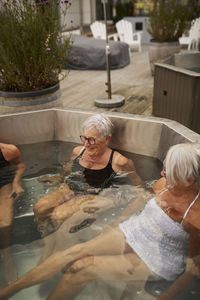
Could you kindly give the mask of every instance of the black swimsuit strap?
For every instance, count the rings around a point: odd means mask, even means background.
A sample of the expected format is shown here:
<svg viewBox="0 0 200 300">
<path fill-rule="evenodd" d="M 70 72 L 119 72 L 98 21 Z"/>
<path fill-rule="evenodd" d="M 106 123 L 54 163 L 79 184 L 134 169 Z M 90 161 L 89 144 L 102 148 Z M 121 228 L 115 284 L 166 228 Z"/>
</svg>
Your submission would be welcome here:
<svg viewBox="0 0 200 300">
<path fill-rule="evenodd" d="M 81 152 L 77 157 L 78 158 L 82 157 L 82 156 L 86 149 L 84 148 Z"/>
<path fill-rule="evenodd" d="M 7 162 L 3 155 L 1 148 L 0 151 L 0 161 Z"/>
<path fill-rule="evenodd" d="M 112 149 L 109 160 L 107 165 L 109 165 L 109 163 L 112 167 L 112 163 L 114 152 L 114 150 Z M 82 156 L 86 149 L 84 148 L 81 152 L 77 157 L 77 159 L 82 157 Z"/>
<path fill-rule="evenodd" d="M 112 149 L 109 160 L 108 164 L 111 164 L 112 165 L 113 156 L 114 154 L 114 150 Z"/>
</svg>

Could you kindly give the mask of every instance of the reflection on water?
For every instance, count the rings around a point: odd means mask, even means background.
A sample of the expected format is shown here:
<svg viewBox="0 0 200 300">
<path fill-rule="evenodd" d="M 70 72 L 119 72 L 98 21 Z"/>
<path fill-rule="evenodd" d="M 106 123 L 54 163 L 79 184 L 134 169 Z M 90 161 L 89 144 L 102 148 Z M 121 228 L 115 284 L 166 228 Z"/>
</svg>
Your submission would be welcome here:
<svg viewBox="0 0 200 300">
<path fill-rule="evenodd" d="M 87 241 L 102 233 L 105 226 L 113 222 L 121 215 L 123 211 L 136 197 L 140 191 L 137 187 L 131 186 L 125 174 L 117 176 L 110 187 L 102 191 L 96 197 L 102 197 L 97 206 L 94 200 L 89 199 L 87 203 L 81 204 L 78 210 L 74 213 L 65 221 L 58 224 L 49 223 L 47 219 L 43 226 L 48 227 L 46 238 L 42 239 L 33 214 L 33 205 L 38 199 L 54 190 L 56 187 L 47 187 L 37 180 L 44 175 L 51 175 L 60 174 L 63 168 L 68 160 L 75 145 L 74 143 L 56 142 L 47 142 L 43 143 L 30 145 L 23 145 L 21 148 L 27 168 L 23 178 L 23 186 L 25 189 L 25 194 L 18 199 L 15 206 L 15 218 L 14 222 L 11 249 L 18 268 L 19 277 L 35 266 L 39 262 L 43 261 L 53 253 L 69 248 L 73 245 Z M 122 293 L 125 289 L 126 299 L 132 299 L 133 289 L 127 287 L 121 280 L 118 284 L 113 283 L 109 286 L 102 282 L 95 282 L 87 286 L 81 294 L 75 298 L 79 300 L 90 299 L 100 300 L 105 299 L 112 299 L 119 300 Z M 137 172 L 146 184 L 146 186 L 150 185 L 152 181 L 160 177 L 161 163 L 156 159 L 134 154 L 123 152 L 124 155 L 133 159 Z M 13 296 L 11 299 L 20 300 L 29 298 L 35 300 L 44 299 L 55 286 L 62 275 L 60 273 L 53 279 L 44 284 L 24 290 Z M 151 299 L 151 287 L 146 294 L 143 289 L 136 288 L 134 299 Z M 155 293 L 159 294 L 159 287 L 162 291 L 162 284 L 161 287 L 156 286 Z M 3 280 L 0 280 L 2 286 L 4 285 Z M 67 175 L 65 179 L 69 179 Z"/>
</svg>

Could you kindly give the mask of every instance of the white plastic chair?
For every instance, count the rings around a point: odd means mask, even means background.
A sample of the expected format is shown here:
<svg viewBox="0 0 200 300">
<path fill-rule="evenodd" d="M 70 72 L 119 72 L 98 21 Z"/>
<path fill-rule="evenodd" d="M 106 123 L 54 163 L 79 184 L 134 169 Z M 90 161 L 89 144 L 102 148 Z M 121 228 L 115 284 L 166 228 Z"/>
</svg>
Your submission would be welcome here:
<svg viewBox="0 0 200 300">
<path fill-rule="evenodd" d="M 192 48 L 196 50 L 198 50 L 198 45 L 200 38 L 200 18 L 196 18 L 198 19 L 193 20 L 191 24 L 191 27 L 189 31 L 188 36 L 185 36 L 185 34 L 181 35 L 183 36 L 179 38 L 179 41 L 180 45 L 186 45 L 188 46 L 188 50 L 191 50 Z"/>
<path fill-rule="evenodd" d="M 105 40 L 106 38 L 106 28 L 105 24 L 98 21 L 96 21 L 90 25 L 90 28 L 94 38 L 98 39 L 102 39 Z"/>
<path fill-rule="evenodd" d="M 116 27 L 117 31 L 120 41 L 127 43 L 129 45 L 130 49 L 131 50 L 135 48 L 137 48 L 141 53 L 141 39 L 142 31 L 134 32 L 133 31 L 132 25 L 129 21 L 123 20 L 121 20 L 116 23 Z"/>
<path fill-rule="evenodd" d="M 106 28 L 105 23 L 99 22 L 100 21 L 96 21 L 90 25 L 90 28 L 94 38 L 99 39 L 107 40 L 106 39 Z M 117 41 L 118 39 L 118 35 L 116 34 L 109 34 L 108 37 L 108 39 L 114 39 L 114 41 Z"/>
</svg>

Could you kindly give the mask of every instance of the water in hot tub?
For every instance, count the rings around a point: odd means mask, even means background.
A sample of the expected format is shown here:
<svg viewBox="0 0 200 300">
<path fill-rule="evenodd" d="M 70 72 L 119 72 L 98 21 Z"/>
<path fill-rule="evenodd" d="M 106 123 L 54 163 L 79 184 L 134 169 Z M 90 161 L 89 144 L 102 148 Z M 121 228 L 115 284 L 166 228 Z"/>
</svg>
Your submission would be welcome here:
<svg viewBox="0 0 200 300">
<path fill-rule="evenodd" d="M 38 264 L 41 257 L 46 258 L 52 253 L 65 249 L 77 243 L 86 241 L 101 233 L 104 227 L 111 223 L 121 215 L 125 207 L 135 199 L 137 188 L 131 185 L 123 178 L 119 178 L 114 183 L 112 187 L 104 190 L 101 194 L 104 197 L 110 198 L 112 204 L 107 207 L 96 210 L 92 213 L 83 215 L 82 210 L 71 217 L 69 221 L 65 221 L 57 231 L 53 232 L 55 228 L 50 228 L 51 233 L 47 238 L 51 236 L 50 243 L 46 248 L 34 217 L 33 210 L 34 203 L 41 197 L 49 193 L 57 187 L 53 186 L 47 186 L 39 180 L 42 176 L 60 174 L 70 158 L 72 150 L 78 144 L 62 142 L 45 142 L 28 145 L 24 145 L 20 146 L 27 169 L 23 176 L 22 182 L 25 192 L 15 203 L 15 215 L 10 248 L 14 262 L 15 262 L 19 277 Z M 143 180 L 147 186 L 160 177 L 160 171 L 162 167 L 162 163 L 156 159 L 151 157 L 147 157 L 126 152 L 121 153 L 134 161 L 137 172 Z M 124 287 L 124 283 L 118 283 L 117 287 L 95 282 L 84 289 L 76 299 L 94 299 L 92 295 L 95 289 L 95 300 L 102 299 L 119 299 Z M 28 299 L 36 300 L 45 299 L 50 292 L 62 276 L 62 272 L 50 281 L 21 291 L 9 299 Z M 2 287 L 6 285 L 2 268 L 0 266 L 0 286 Z M 81 222 L 88 219 L 92 220 L 91 224 Z M 1 252 L 3 257 L 3 248 Z"/>
</svg>

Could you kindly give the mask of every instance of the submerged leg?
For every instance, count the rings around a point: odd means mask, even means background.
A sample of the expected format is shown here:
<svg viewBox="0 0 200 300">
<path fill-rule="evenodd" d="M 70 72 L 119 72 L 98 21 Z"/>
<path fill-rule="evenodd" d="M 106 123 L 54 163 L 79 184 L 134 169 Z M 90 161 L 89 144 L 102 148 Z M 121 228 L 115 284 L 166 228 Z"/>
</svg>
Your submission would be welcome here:
<svg viewBox="0 0 200 300">
<path fill-rule="evenodd" d="M 84 234 L 84 238 L 82 233 L 81 232 L 74 234 L 70 233 L 72 232 L 72 228 L 76 226 L 82 222 L 79 220 L 85 220 L 89 218 L 91 218 L 91 214 L 84 213 L 81 211 L 76 212 L 78 213 L 73 214 L 70 218 L 66 219 L 58 229 L 54 232 L 44 237 L 44 246 L 41 258 L 40 259 L 38 264 L 42 262 L 46 259 L 51 255 L 59 251 L 63 251 L 68 248 L 73 246 L 81 241 L 87 241 L 89 240 L 89 236 Z M 93 232 L 93 236 L 97 236 L 97 231 Z"/>
<path fill-rule="evenodd" d="M 3 248 L 2 253 L 3 263 L 5 282 L 9 283 L 16 280 L 17 276 L 17 272 L 16 267 L 14 261 L 12 257 L 11 251 L 9 247 L 10 243 L 10 238 L 12 229 L 13 221 L 13 209 L 14 201 L 13 197 L 8 196 L 11 194 L 12 188 L 12 186 L 13 185 L 9 184 L 4 186 L 0 189 L 0 240 L 2 244 Z"/>
<path fill-rule="evenodd" d="M 96 280 L 113 281 L 117 281 L 122 280 L 126 282 L 134 281 L 138 281 L 141 287 L 141 280 L 145 282 L 150 272 L 146 266 L 139 258 L 135 253 L 129 253 L 131 254 L 108 256 L 91 256 L 83 258 L 75 262 L 67 271 L 52 293 L 46 298 L 49 300 L 71 300 L 90 282 Z"/>
<path fill-rule="evenodd" d="M 54 253 L 54 250 L 56 246 L 56 238 L 55 236 L 56 232 L 55 232 L 51 234 L 50 234 L 47 236 L 43 238 L 44 246 L 44 250 L 43 248 L 42 254 L 38 262 L 38 265 L 42 263 L 44 261 L 53 253 Z"/>
<path fill-rule="evenodd" d="M 84 212 L 89 213 L 99 212 L 107 209 L 113 206 L 113 201 L 104 197 L 103 197 L 96 195 L 84 195 L 86 196 L 77 197 L 55 208 L 52 214 L 51 215 L 51 219 L 54 220 L 64 220 L 70 217 L 75 213 L 79 211 L 83 211 L 83 218 L 84 216 Z"/>
<path fill-rule="evenodd" d="M 0 289 L 0 299 L 5 299 L 10 296 L 22 289 L 30 286 L 44 282 L 50 279 L 61 271 L 65 266 L 74 261 L 83 257 L 91 255 L 98 255 L 115 254 L 113 255 L 121 254 L 125 252 L 127 248 L 126 247 L 125 238 L 123 234 L 118 227 L 109 230 L 95 238 L 85 243 L 78 244 L 64 251 L 55 253 L 51 256 L 45 261 L 41 264 L 31 270 L 22 277 L 10 285 L 4 288 Z"/>
<path fill-rule="evenodd" d="M 69 186 L 66 184 L 64 183 L 50 193 L 44 196 L 37 201 L 34 206 L 34 211 L 35 215 L 38 220 L 45 218 L 51 215 L 52 211 L 58 206 L 71 199 L 74 197 L 74 194 L 72 190 L 70 190 Z"/>
<path fill-rule="evenodd" d="M 38 263 L 40 263 L 52 254 L 53 252 L 58 251 L 65 249 L 75 243 L 74 239 L 76 239 L 72 235 L 73 229 L 83 224 L 87 221 L 91 221 L 91 225 L 96 218 L 96 214 L 113 206 L 113 201 L 104 197 L 97 196 L 91 195 L 86 196 L 78 197 L 66 202 L 54 209 L 53 213 L 51 215 L 51 219 L 57 229 L 56 231 L 44 237 L 44 248 L 42 256 Z M 48 228 L 47 221 L 43 227 L 44 227 L 43 232 L 45 233 Z M 39 230 L 42 231 L 41 225 Z M 58 227 L 57 222 L 60 223 Z M 81 229 L 85 227 L 79 228 Z"/>
</svg>

